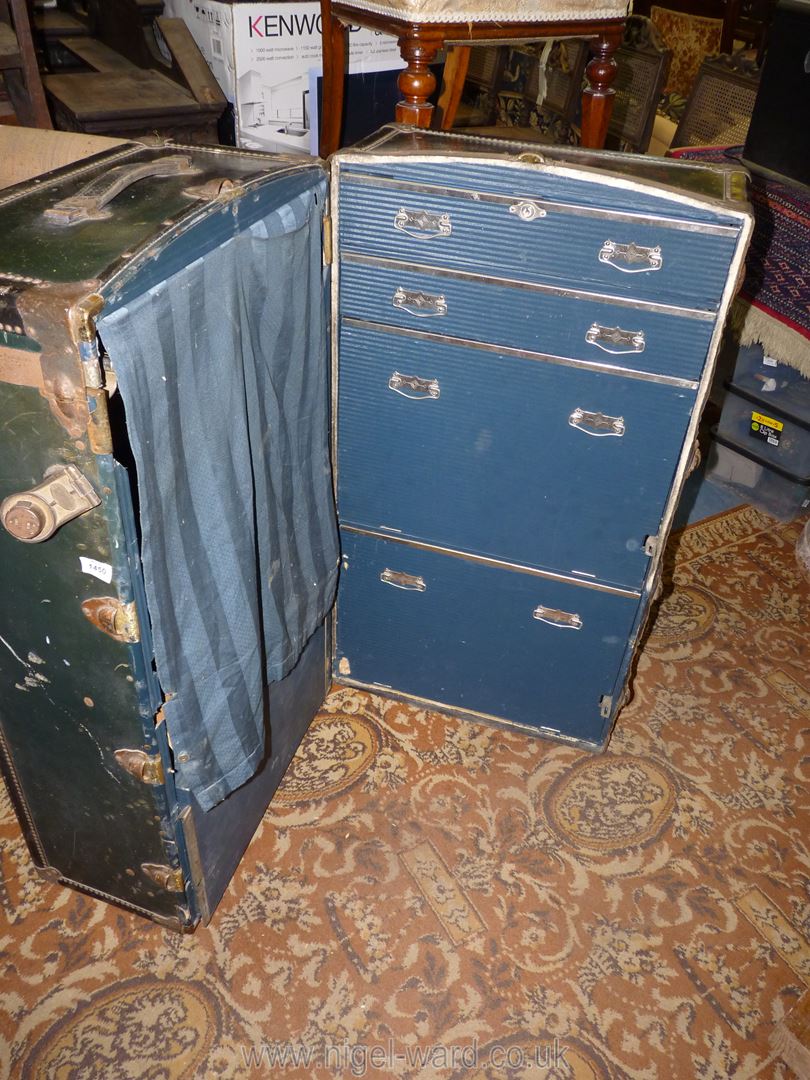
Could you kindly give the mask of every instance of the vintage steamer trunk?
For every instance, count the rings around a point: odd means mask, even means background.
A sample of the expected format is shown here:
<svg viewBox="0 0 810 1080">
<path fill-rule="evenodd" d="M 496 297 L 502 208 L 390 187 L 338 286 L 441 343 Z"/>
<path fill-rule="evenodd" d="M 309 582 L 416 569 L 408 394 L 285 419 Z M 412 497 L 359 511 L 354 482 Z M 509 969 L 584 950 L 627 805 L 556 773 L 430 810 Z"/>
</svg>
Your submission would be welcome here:
<svg viewBox="0 0 810 1080">
<path fill-rule="evenodd" d="M 124 146 L 14 189 L 1 198 L 0 432 L 1 716 L 4 770 L 35 861 L 47 875 L 180 928 L 210 916 L 334 673 L 336 679 L 533 733 L 603 746 L 625 694 L 630 666 L 659 578 L 663 547 L 688 467 L 719 338 L 751 229 L 743 172 L 556 148 L 541 159 L 530 147 L 392 128 L 333 160 L 330 204 L 323 165 L 214 149 Z M 336 618 L 329 621 L 337 549 L 327 450 L 327 341 L 330 322 L 334 390 L 331 425 L 342 555 Z"/>
</svg>

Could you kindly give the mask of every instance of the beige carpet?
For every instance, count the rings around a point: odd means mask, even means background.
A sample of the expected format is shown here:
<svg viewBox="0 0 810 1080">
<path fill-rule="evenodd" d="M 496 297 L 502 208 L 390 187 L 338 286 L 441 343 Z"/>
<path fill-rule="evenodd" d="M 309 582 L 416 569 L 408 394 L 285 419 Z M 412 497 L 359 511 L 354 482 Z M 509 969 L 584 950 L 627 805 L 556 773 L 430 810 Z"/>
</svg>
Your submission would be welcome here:
<svg viewBox="0 0 810 1080">
<path fill-rule="evenodd" d="M 807 1057 L 810 968 L 810 585 L 798 572 L 792 551 L 801 526 L 776 524 L 755 510 L 743 508 L 687 529 L 679 538 L 674 576 L 638 665 L 634 698 L 621 716 L 608 752 L 601 756 L 420 711 L 355 691 L 336 690 L 313 726 L 211 926 L 185 938 L 40 880 L 34 873 L 8 807 L 2 816 L 2 987 L 0 991 L 0 1073 L 31 1078 L 330 1077 L 701 1078 L 793 1077 Z"/>
</svg>

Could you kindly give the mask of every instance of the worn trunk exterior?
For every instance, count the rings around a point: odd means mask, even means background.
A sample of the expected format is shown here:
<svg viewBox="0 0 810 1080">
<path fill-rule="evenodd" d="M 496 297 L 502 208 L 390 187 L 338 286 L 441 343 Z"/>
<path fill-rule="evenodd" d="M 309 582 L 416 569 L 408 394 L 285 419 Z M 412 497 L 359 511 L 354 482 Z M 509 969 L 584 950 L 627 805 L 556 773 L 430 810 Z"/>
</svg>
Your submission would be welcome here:
<svg viewBox="0 0 810 1080">
<path fill-rule="evenodd" d="M 120 394 L 115 394 L 114 358 L 100 355 L 95 321 L 129 294 L 140 292 L 244 230 L 270 205 L 278 181 L 304 189 L 322 178 L 322 170 L 268 157 L 215 150 L 147 148 L 130 144 L 5 192 L 0 202 L 4 246 L 0 271 L 4 308 L 0 346 L 0 451 L 4 529 L 0 530 L 0 589 L 4 596 L 0 656 L 3 769 L 35 861 L 48 877 L 125 906 L 179 929 L 210 916 L 326 689 L 328 638 L 324 627 L 313 636 L 293 672 L 267 689 L 268 741 L 266 758 L 253 779 L 207 813 L 175 781 L 175 766 L 163 714 L 164 696 L 156 668 L 141 570 L 141 523 L 138 518 L 137 481 Z M 55 474 L 60 487 L 43 494 L 82 510 L 42 542 L 29 542 L 43 509 L 29 493 L 54 469 L 76 472 Z M 83 510 L 79 492 L 68 490 L 74 481 L 89 494 Z"/>
<path fill-rule="evenodd" d="M 520 731 L 602 747 L 626 695 L 631 664 L 660 579 L 663 549 L 690 461 L 721 332 L 751 230 L 743 173 L 733 170 L 556 149 L 541 159 L 533 147 L 390 128 L 332 161 L 329 205 L 323 163 L 215 149 L 124 144 L 0 196 L 0 270 L 0 591 L 0 724 L 3 768 L 35 861 L 46 875 L 182 930 L 210 917 L 332 677 Z M 180 456 L 196 409 L 221 424 L 216 405 L 240 398 L 245 366 L 272 364 L 252 338 L 250 310 L 239 300 L 244 349 L 216 352 L 208 369 L 184 368 L 186 383 L 161 373 L 169 348 L 199 347 L 194 319 L 180 335 L 182 297 L 165 293 L 173 281 L 188 291 L 232 244 L 259 242 L 273 222 L 288 226 L 308 206 L 317 244 L 302 255 L 321 319 L 297 369 L 325 360 L 331 319 L 333 467 L 342 537 L 341 578 L 335 618 L 321 620 L 297 659 L 263 684 L 266 746 L 252 776 L 213 797 L 187 780 L 189 731 L 179 725 L 189 697 L 176 696 L 165 649 L 185 654 L 206 631 L 206 590 L 256 589 L 257 648 L 266 659 L 274 650 L 265 618 L 278 566 L 263 581 L 243 565 L 221 586 L 215 549 L 204 549 L 205 520 L 187 551 L 200 632 L 183 636 L 183 594 L 154 572 L 164 526 L 146 498 L 143 445 L 179 482 L 195 462 Z M 156 323 L 124 365 L 129 313 L 154 301 Z M 135 408 L 135 376 L 144 375 L 156 415 L 173 399 L 169 431 Z M 315 563 L 335 520 L 327 462 L 330 520 L 319 520 L 307 540 Z M 294 291 L 273 317 L 300 346 Z M 247 467 L 211 482 L 242 491 L 259 482 Z M 314 412 L 313 446 L 328 436 L 326 377 L 322 413 Z M 205 670 L 191 690 L 201 708 L 213 700 Z M 259 537 L 278 527 L 265 508 L 253 524 Z M 211 534 L 229 532 L 211 497 Z M 292 508 L 301 480 L 281 474 Z M 225 678 L 223 701 L 241 700 Z M 222 653 L 218 630 L 205 648 Z"/>
</svg>

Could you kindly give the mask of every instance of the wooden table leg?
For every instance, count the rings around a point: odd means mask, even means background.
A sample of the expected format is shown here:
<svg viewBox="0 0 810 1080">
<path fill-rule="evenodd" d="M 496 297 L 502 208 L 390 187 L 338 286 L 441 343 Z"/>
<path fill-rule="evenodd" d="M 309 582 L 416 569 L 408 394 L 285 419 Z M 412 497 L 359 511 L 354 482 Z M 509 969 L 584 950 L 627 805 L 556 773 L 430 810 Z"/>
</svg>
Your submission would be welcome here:
<svg viewBox="0 0 810 1080">
<path fill-rule="evenodd" d="M 470 46 L 457 45 L 449 47 L 444 67 L 442 86 L 434 120 L 437 127 L 442 130 L 448 130 L 452 128 L 461 98 L 470 61 L 471 51 Z"/>
<path fill-rule="evenodd" d="M 411 32 L 399 39 L 400 53 L 408 66 L 399 74 L 398 85 L 403 98 L 396 106 L 396 121 L 424 128 L 430 127 L 434 106 L 427 100 L 436 88 L 436 80 L 429 66 L 434 61 L 443 43 L 441 33 L 427 31 L 416 24 Z"/>
<path fill-rule="evenodd" d="M 52 129 L 53 125 L 48 108 L 34 48 L 26 0 L 9 0 L 12 21 L 21 59 L 21 68 L 7 68 L 5 72 L 7 87 L 10 91 L 9 96 L 20 124 L 45 129 Z M 8 5 L 3 3 L 2 7 L 8 10 Z"/>
<path fill-rule="evenodd" d="M 321 0 L 321 7 L 323 34 L 323 91 L 322 98 L 319 151 L 322 158 L 326 158 L 339 148 L 343 117 L 347 27 L 331 13 L 331 0 Z"/>
<path fill-rule="evenodd" d="M 615 92 L 612 86 L 617 70 L 617 65 L 613 55 L 622 41 L 622 29 L 601 35 L 591 42 L 591 50 L 594 54 L 586 67 L 587 87 L 583 92 L 581 146 L 589 148 L 600 149 L 604 147 L 608 125 L 613 107 Z"/>
</svg>

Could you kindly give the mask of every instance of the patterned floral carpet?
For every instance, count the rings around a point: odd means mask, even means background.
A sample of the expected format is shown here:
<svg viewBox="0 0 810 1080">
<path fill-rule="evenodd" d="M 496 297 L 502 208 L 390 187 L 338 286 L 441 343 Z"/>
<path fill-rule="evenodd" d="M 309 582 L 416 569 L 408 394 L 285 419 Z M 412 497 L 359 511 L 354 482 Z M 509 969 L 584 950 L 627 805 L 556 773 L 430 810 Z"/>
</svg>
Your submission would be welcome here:
<svg viewBox="0 0 810 1080">
<path fill-rule="evenodd" d="M 600 756 L 419 711 L 356 691 L 336 690 L 312 727 L 211 925 L 184 937 L 38 879 L 7 805 L 2 813 L 2 982 L 0 986 L 0 1073 L 14 1077 L 121 1080 L 219 1076 L 499 1078 L 743 1078 L 810 1076 L 810 681 L 807 583 L 793 559 L 800 525 L 781 525 L 745 506 L 687 529 L 673 541 L 677 563 L 637 668 L 634 697 L 621 716 L 608 752 Z"/>
</svg>

